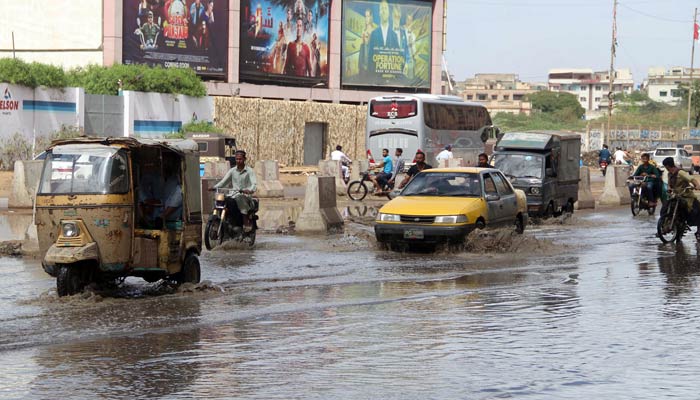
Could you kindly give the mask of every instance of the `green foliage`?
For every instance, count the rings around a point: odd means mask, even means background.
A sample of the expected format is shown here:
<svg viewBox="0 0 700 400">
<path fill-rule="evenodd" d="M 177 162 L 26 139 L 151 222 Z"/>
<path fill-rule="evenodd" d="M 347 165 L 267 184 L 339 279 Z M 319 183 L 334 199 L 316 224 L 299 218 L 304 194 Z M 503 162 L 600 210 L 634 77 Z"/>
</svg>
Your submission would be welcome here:
<svg viewBox="0 0 700 400">
<path fill-rule="evenodd" d="M 585 130 L 586 122 L 580 119 L 572 118 L 571 114 L 567 114 L 566 109 L 552 113 L 534 113 L 530 116 L 523 114 L 518 114 L 500 113 L 493 116 L 493 123 L 500 128 L 502 132 L 517 131 L 540 130 Z"/>
<path fill-rule="evenodd" d="M 21 60 L 10 58 L 0 59 L 0 82 L 5 82 L 13 84 L 21 85 L 33 88 L 37 86 L 35 77 L 31 73 L 28 64 Z"/>
<path fill-rule="evenodd" d="M 206 95 L 206 88 L 200 79 L 193 70 L 182 68 L 166 69 L 159 67 L 154 68 L 144 65 L 123 65 L 119 64 L 108 67 L 93 65 L 64 72 L 60 67 L 38 63 L 27 63 L 19 59 L 5 58 L 0 60 L 0 82 L 6 82 L 26 86 L 32 88 L 43 86 L 54 88 L 73 87 L 83 87 L 88 94 L 96 94 L 117 95 L 119 91 L 119 80 L 121 80 L 123 90 L 179 94 L 201 97 Z"/>
<path fill-rule="evenodd" d="M 692 85 L 692 101 L 690 109 L 691 125 L 692 123 L 694 127 L 698 127 L 700 124 L 700 81 L 696 80 L 693 80 Z M 689 95 L 691 86 L 687 84 L 679 84 L 678 88 L 681 93 L 681 108 L 686 111 L 686 122 L 687 120 L 687 114 Z"/>
<path fill-rule="evenodd" d="M 189 133 L 223 133 L 223 130 L 215 125 L 211 122 L 202 120 L 203 121 L 193 121 L 185 124 L 181 127 L 180 131 L 185 135 Z"/>
<path fill-rule="evenodd" d="M 535 93 L 528 95 L 528 99 L 532 104 L 533 110 L 538 110 L 544 113 L 550 113 L 561 112 L 561 115 L 570 115 L 575 119 L 581 119 L 585 114 L 585 110 L 580 104 L 577 97 L 571 93 L 546 91 L 540 91 Z"/>
<path fill-rule="evenodd" d="M 123 90 L 164 93 L 182 94 L 197 97 L 206 96 L 206 89 L 200 78 L 190 69 L 166 69 L 159 67 L 151 67 L 144 65 L 123 65 L 119 64 L 108 67 L 104 67 L 93 65 L 72 70 L 68 73 L 71 86 L 84 87 L 87 93 L 96 94 L 116 95 L 119 91 L 119 81 L 121 80 Z"/>
</svg>

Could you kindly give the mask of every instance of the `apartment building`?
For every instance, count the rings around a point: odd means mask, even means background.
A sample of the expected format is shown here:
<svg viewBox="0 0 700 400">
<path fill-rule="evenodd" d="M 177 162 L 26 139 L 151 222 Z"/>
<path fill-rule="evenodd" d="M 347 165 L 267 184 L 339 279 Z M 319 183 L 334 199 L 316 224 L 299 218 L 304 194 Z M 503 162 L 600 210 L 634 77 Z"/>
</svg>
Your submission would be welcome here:
<svg viewBox="0 0 700 400">
<path fill-rule="evenodd" d="M 602 111 L 607 111 L 608 107 L 608 96 L 610 81 L 610 76 L 609 71 L 601 71 L 597 72 L 592 69 L 583 68 L 585 69 L 553 69 L 549 71 L 548 78 L 548 89 L 552 91 L 561 92 L 567 92 L 576 95 L 582 107 L 586 110 L 587 114 Z M 615 70 L 612 93 L 616 94 L 621 93 L 629 94 L 633 91 L 634 83 L 631 70 L 626 68 Z"/>
<path fill-rule="evenodd" d="M 690 68 L 684 67 L 672 67 L 668 69 L 664 67 L 653 67 L 648 69 L 648 77 L 644 84 L 644 87 L 650 99 L 654 101 L 666 103 L 672 105 L 676 105 L 680 103 L 682 95 L 678 85 L 690 83 Z M 700 68 L 694 68 L 693 73 L 694 80 L 700 78 Z"/>
<path fill-rule="evenodd" d="M 485 73 L 483 74 L 475 74 L 474 78 L 468 79 L 458 84 L 460 95 L 466 100 L 480 103 L 487 107 L 491 114 L 505 113 L 530 115 L 532 108 L 531 103 L 526 100 L 526 95 L 542 90 L 546 90 L 546 85 L 542 84 L 532 84 L 520 81 L 518 75 L 512 74 Z"/>
</svg>

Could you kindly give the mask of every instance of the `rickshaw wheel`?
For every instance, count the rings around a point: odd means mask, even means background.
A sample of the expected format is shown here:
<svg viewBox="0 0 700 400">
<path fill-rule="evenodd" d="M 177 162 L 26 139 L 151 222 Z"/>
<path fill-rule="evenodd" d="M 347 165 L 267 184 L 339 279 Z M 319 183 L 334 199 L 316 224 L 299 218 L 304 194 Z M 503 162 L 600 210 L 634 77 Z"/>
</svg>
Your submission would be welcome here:
<svg viewBox="0 0 700 400">
<path fill-rule="evenodd" d="M 57 277 L 57 292 L 59 297 L 74 295 L 83 291 L 88 282 L 85 278 L 85 271 L 81 268 L 77 266 L 70 267 L 65 265 L 60 267 Z"/>
<path fill-rule="evenodd" d="M 200 282 L 200 264 L 196 254 L 190 252 L 185 258 L 180 272 L 176 276 L 176 280 L 178 284 L 182 284 L 187 282 L 196 284 Z"/>
</svg>

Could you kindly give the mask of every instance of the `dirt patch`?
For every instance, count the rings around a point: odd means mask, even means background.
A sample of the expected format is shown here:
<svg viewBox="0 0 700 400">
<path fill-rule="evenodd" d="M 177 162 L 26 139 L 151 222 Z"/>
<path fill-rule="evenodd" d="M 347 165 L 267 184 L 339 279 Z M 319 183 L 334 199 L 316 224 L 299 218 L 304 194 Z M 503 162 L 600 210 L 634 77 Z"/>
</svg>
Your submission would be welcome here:
<svg viewBox="0 0 700 400">
<path fill-rule="evenodd" d="M 22 246 L 22 242 L 18 240 L 13 240 L 11 241 L 6 241 L 0 242 L 0 256 L 18 257 L 23 255 Z"/>
<path fill-rule="evenodd" d="M 9 198 L 11 193 L 13 177 L 13 171 L 0 171 L 0 198 Z"/>
</svg>

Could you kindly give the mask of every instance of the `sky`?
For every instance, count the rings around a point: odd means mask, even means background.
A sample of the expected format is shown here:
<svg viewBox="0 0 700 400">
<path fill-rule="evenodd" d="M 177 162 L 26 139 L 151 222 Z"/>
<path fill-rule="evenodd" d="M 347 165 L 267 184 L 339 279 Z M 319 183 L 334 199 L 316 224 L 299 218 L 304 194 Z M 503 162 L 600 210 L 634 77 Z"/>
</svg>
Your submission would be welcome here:
<svg viewBox="0 0 700 400">
<path fill-rule="evenodd" d="M 478 73 L 516 73 L 524 82 L 546 82 L 548 70 L 555 68 L 591 68 L 596 71 L 609 69 L 612 28 L 613 0 L 448 0 L 447 35 L 447 50 L 445 55 L 449 71 L 459 82 Z M 648 67 L 690 66 L 693 37 L 693 16 L 695 7 L 700 7 L 700 0 L 619 0 L 617 15 L 618 47 L 615 68 L 631 68 L 636 85 L 646 79 Z M 700 42 L 696 42 L 696 68 L 700 66 Z"/>
</svg>

